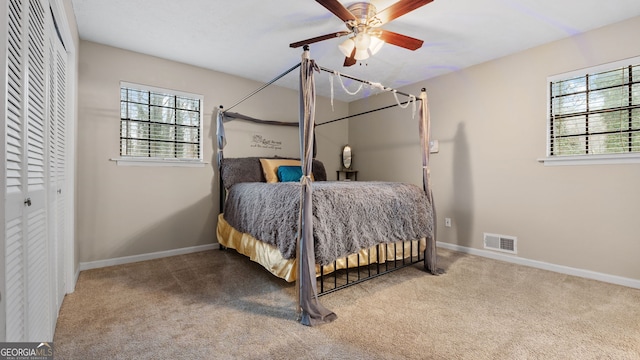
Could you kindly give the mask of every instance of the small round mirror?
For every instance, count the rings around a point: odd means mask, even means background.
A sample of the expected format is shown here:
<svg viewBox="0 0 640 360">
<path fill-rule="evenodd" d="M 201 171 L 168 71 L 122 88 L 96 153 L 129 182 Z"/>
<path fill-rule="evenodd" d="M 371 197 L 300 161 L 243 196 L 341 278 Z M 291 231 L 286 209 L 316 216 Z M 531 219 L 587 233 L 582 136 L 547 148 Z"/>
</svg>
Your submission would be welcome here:
<svg viewBox="0 0 640 360">
<path fill-rule="evenodd" d="M 346 144 L 343 148 L 342 153 L 342 164 L 345 169 L 350 169 L 352 164 L 352 151 L 350 146 Z"/>
</svg>

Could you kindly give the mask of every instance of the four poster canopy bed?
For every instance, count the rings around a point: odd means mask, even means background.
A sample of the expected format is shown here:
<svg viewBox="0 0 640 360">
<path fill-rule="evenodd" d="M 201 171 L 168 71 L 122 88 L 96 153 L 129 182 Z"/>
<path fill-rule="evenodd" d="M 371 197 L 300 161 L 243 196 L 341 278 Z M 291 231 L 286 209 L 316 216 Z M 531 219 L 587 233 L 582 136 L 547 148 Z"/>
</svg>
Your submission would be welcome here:
<svg viewBox="0 0 640 360">
<path fill-rule="evenodd" d="M 217 115 L 218 166 L 220 171 L 221 212 L 218 218 L 217 237 L 222 248 L 229 247 L 259 263 L 273 274 L 288 281 L 296 281 L 298 297 L 298 318 L 304 325 L 314 325 L 333 321 L 337 316 L 318 302 L 318 286 L 321 295 L 423 260 L 428 272 L 436 275 L 435 216 L 429 177 L 429 118 L 426 93 L 423 89 L 419 98 L 373 83 L 347 76 L 319 66 L 310 57 L 306 46 L 301 62 L 234 105 L 234 107 L 295 69 L 300 67 L 300 106 L 299 123 L 286 123 L 255 119 L 220 108 Z M 338 119 L 315 125 L 315 89 L 314 72 L 330 72 L 394 93 L 399 106 L 419 103 L 419 127 L 422 153 L 423 187 L 404 183 L 359 181 L 327 181 L 326 170 L 321 161 L 314 159 L 314 127 L 344 119 Z M 299 127 L 300 141 L 300 158 L 224 158 L 223 153 L 226 142 L 224 123 L 234 119 L 257 122 L 273 125 L 294 125 Z M 408 96 L 408 101 L 400 104 L 396 94 Z"/>
</svg>

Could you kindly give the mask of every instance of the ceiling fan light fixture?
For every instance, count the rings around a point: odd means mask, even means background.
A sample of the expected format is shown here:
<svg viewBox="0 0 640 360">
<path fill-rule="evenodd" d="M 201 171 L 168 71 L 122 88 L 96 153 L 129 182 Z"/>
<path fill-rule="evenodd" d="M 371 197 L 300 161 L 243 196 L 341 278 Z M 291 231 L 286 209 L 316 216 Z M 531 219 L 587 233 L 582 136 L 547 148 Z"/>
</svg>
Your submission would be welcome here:
<svg viewBox="0 0 640 360">
<path fill-rule="evenodd" d="M 368 49 L 360 50 L 356 49 L 354 57 L 357 60 L 365 60 L 369 58 L 369 53 Z"/>
<path fill-rule="evenodd" d="M 340 51 L 345 55 L 343 56 L 349 57 L 355 47 L 355 43 L 353 39 L 354 38 L 348 38 L 338 46 Z"/>
<path fill-rule="evenodd" d="M 385 43 L 384 41 L 379 38 L 375 36 L 371 36 L 370 44 L 369 47 L 369 51 L 371 55 L 375 55 L 382 47 Z"/>
<path fill-rule="evenodd" d="M 355 48 L 358 50 L 364 50 L 368 49 L 371 43 L 371 36 L 368 34 L 364 32 L 360 33 L 358 33 L 355 37 L 354 41 L 355 43 Z"/>
</svg>

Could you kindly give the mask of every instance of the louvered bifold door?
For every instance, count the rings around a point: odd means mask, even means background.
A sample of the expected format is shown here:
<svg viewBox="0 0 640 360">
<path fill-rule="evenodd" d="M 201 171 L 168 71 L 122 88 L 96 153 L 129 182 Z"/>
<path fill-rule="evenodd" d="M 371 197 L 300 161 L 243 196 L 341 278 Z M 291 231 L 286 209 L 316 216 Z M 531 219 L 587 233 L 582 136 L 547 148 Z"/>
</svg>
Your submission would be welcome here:
<svg viewBox="0 0 640 360">
<path fill-rule="evenodd" d="M 26 288 L 24 272 L 25 268 L 25 251 L 24 247 L 25 233 L 23 214 L 26 200 L 25 165 L 25 98 L 26 93 L 25 70 L 26 55 L 23 50 L 24 28 L 22 19 L 24 15 L 23 2 L 19 0 L 9 0 L 8 5 L 7 63 L 6 112 L 7 116 L 5 141 L 6 151 L 5 228 L 5 258 L 6 340 L 10 342 L 21 341 L 26 337 L 25 314 L 25 300 Z"/>
<path fill-rule="evenodd" d="M 31 200 L 31 205 L 26 208 L 27 232 L 27 341 L 42 341 L 51 338 L 51 313 L 50 309 L 51 281 L 49 270 L 51 261 L 48 245 L 46 190 L 45 181 L 46 177 L 45 116 L 45 22 L 45 13 L 40 0 L 29 0 L 28 23 L 29 35 L 27 44 L 28 59 L 27 63 L 28 83 L 27 124 L 27 195 Z"/>
<path fill-rule="evenodd" d="M 8 56 L 7 119 L 7 150 L 6 223 L 5 260 L 7 341 L 50 341 L 52 337 L 50 258 L 48 238 L 46 181 L 47 177 L 47 120 L 46 105 L 47 83 L 45 35 L 45 13 L 42 0 L 9 0 Z"/>
<path fill-rule="evenodd" d="M 65 287 L 63 269 L 64 259 L 65 217 L 66 196 L 64 192 L 65 186 L 66 160 L 66 79 L 67 54 L 61 41 L 57 36 L 50 36 L 49 41 L 49 87 L 48 103 L 49 117 L 48 161 L 49 229 L 50 243 L 52 248 L 54 261 L 56 265 L 52 274 L 52 282 L 55 288 L 56 307 L 53 312 L 57 313 L 65 294 Z M 51 21 L 51 34 L 55 34 L 55 27 Z"/>
</svg>

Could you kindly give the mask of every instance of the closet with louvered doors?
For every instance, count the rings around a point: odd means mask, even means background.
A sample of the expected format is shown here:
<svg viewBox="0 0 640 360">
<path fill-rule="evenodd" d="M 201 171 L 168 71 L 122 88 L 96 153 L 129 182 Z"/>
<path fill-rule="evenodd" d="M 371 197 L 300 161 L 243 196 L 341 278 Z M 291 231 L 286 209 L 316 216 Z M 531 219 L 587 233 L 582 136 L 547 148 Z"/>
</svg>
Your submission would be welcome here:
<svg viewBox="0 0 640 360">
<path fill-rule="evenodd" d="M 4 5 L 7 11 L 4 19 L 6 30 L 4 36 L 6 53 L 3 59 L 6 75 L 6 84 L 3 96 L 3 111 L 6 119 L 3 134 L 4 179 L 3 250 L 4 266 L 2 273 L 4 280 L 0 301 L 2 307 L 4 342 L 51 341 L 61 300 L 64 295 L 64 253 L 63 248 L 66 225 L 65 219 L 68 215 L 64 182 L 69 177 L 66 163 L 68 159 L 67 150 L 67 54 L 56 30 L 51 9 L 48 0 L 8 0 Z"/>
</svg>

